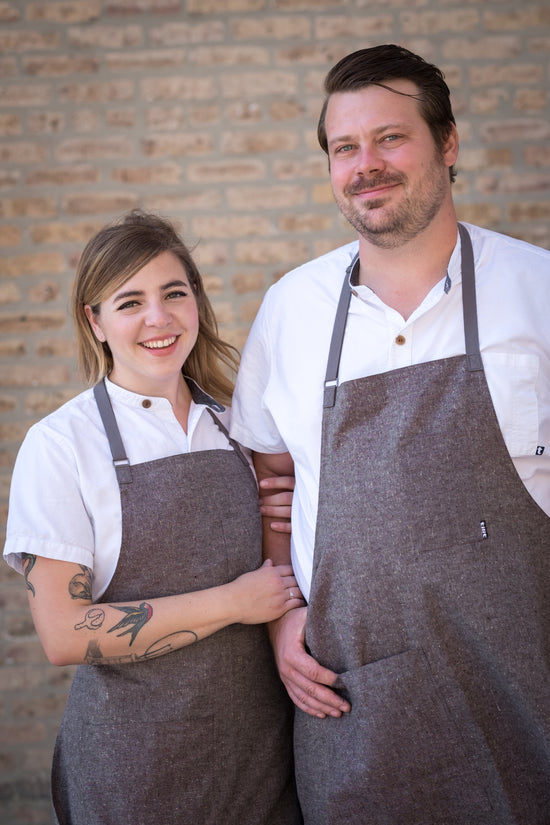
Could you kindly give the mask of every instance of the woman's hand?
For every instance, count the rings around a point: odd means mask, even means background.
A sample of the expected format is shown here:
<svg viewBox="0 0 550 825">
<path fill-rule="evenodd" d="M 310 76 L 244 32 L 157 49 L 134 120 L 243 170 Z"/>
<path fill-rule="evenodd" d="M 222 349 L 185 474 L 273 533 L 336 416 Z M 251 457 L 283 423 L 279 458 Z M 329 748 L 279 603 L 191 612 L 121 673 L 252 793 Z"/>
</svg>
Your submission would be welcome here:
<svg viewBox="0 0 550 825">
<path fill-rule="evenodd" d="M 276 532 L 291 533 L 291 509 L 295 480 L 294 476 L 273 476 L 262 479 L 259 484 L 260 502 L 260 509 L 262 516 L 275 519 L 269 523 L 269 527 Z"/>
<path fill-rule="evenodd" d="M 275 566 L 268 558 L 259 569 L 242 575 L 227 586 L 233 589 L 233 596 L 238 617 L 237 621 L 246 624 L 252 624 L 269 622 L 279 618 L 287 612 L 297 607 L 303 607 L 305 603 L 302 594 L 297 585 L 291 565 L 281 565 Z"/>
</svg>

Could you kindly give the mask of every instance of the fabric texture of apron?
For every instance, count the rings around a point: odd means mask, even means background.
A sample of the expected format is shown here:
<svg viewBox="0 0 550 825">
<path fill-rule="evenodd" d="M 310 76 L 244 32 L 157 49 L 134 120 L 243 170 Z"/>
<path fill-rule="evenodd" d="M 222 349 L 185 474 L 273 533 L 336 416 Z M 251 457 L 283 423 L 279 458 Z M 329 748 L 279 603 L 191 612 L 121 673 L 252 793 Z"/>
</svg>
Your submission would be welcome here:
<svg viewBox="0 0 550 825">
<path fill-rule="evenodd" d="M 290 703 L 277 674 L 265 626 L 234 624 L 204 639 L 163 656 L 130 663 L 79 666 L 73 682 L 55 749 L 52 777 L 53 799 L 59 825 L 297 825 L 301 822 L 294 786 Z M 122 602 L 155 598 L 222 585 L 261 565 L 261 525 L 256 484 L 246 459 L 234 441 L 231 449 L 194 452 L 129 466 L 103 381 L 96 387 L 96 396 L 117 469 L 122 507 L 122 544 L 116 572 L 101 601 Z M 209 409 L 216 424 L 227 436 L 227 431 Z"/>
<path fill-rule="evenodd" d="M 479 351 L 473 254 L 468 232 L 460 225 L 466 354 L 337 384 L 338 366 L 351 291 L 346 277 L 335 324 L 325 387 L 319 504 L 306 642 L 314 658 L 340 674 L 336 688 L 351 702 L 352 711 L 339 719 L 318 720 L 298 710 L 295 726 L 295 752 L 298 789 L 306 825 L 546 825 L 550 818 L 550 520 L 528 494 L 506 449 L 492 404 Z"/>
</svg>

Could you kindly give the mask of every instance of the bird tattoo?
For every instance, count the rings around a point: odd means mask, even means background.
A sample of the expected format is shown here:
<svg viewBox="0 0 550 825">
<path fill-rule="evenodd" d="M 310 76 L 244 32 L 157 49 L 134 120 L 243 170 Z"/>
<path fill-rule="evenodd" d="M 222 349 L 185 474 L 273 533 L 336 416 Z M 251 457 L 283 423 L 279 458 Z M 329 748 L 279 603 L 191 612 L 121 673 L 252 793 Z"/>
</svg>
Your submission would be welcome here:
<svg viewBox="0 0 550 825">
<path fill-rule="evenodd" d="M 131 638 L 129 644 L 131 646 L 139 631 L 149 620 L 153 614 L 153 610 L 150 604 L 143 602 L 138 606 L 122 606 L 110 605 L 114 608 L 127 614 L 117 624 L 108 630 L 109 633 L 125 627 L 127 629 L 116 635 L 120 637 L 124 635 L 130 634 Z"/>
</svg>

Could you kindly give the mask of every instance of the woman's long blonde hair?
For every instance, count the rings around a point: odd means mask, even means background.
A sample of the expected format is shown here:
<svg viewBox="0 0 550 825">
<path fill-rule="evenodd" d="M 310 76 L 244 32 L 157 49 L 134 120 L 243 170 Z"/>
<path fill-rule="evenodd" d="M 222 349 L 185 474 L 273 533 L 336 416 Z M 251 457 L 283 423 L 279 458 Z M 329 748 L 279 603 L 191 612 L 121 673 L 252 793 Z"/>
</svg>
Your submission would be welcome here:
<svg viewBox="0 0 550 825">
<path fill-rule="evenodd" d="M 170 222 L 156 215 L 139 210 L 133 210 L 114 223 L 103 228 L 86 245 L 79 262 L 72 294 L 72 312 L 76 329 L 79 369 L 84 380 L 89 385 L 95 384 L 110 372 L 113 366 L 112 355 L 108 344 L 97 341 L 87 318 L 84 308 L 88 303 L 97 314 L 100 304 L 153 259 L 167 250 L 179 258 L 190 281 L 198 305 L 199 327 L 197 340 L 182 370 L 218 401 L 227 404 L 231 402 L 234 375 L 239 363 L 238 351 L 219 337 L 217 323 L 209 300 L 206 295 L 200 274 L 190 252 Z"/>
</svg>

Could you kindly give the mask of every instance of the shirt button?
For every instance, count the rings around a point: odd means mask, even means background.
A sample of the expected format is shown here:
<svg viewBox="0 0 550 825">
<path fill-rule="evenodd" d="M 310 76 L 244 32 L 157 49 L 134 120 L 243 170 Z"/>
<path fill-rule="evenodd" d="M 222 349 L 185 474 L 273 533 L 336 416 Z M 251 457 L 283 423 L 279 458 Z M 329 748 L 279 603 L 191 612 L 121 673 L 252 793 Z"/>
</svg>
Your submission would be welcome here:
<svg viewBox="0 0 550 825">
<path fill-rule="evenodd" d="M 151 400 L 147 399 L 142 400 L 142 404 L 143 408 L 147 409 L 151 407 L 152 405 L 152 404 Z"/>
<path fill-rule="evenodd" d="M 395 339 L 395 343 L 398 345 L 402 345 L 406 343 L 406 338 L 402 335 L 398 335 Z"/>
</svg>

